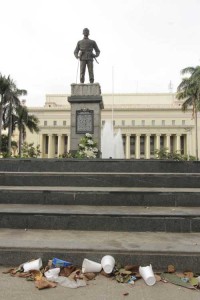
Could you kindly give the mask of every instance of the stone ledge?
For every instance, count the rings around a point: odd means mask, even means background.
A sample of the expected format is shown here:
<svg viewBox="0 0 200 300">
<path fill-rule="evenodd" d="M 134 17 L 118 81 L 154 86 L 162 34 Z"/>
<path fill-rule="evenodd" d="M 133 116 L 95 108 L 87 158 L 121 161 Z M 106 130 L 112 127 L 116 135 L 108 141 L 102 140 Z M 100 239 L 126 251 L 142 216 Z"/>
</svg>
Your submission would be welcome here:
<svg viewBox="0 0 200 300">
<path fill-rule="evenodd" d="M 99 84 L 100 83 L 95 83 L 91 84 L 71 84 L 71 96 L 100 96 L 101 94 L 101 88 Z"/>
</svg>

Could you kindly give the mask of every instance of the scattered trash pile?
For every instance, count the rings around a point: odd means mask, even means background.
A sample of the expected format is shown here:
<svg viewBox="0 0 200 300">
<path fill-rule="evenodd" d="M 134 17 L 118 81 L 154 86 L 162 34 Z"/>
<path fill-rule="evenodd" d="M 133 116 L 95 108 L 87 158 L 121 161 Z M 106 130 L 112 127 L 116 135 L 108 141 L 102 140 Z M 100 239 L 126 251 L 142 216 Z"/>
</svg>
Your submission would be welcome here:
<svg viewBox="0 0 200 300">
<path fill-rule="evenodd" d="M 11 276 L 22 277 L 29 281 L 34 281 L 36 286 L 39 290 L 47 288 L 53 288 L 59 285 L 70 288 L 85 287 L 88 283 L 89 280 L 94 280 L 97 274 L 101 274 L 118 282 L 134 285 L 136 281 L 142 278 L 148 286 L 152 286 L 159 281 L 166 283 L 168 282 L 190 289 L 200 290 L 200 276 L 190 271 L 186 271 L 183 273 L 178 273 L 173 265 L 169 265 L 167 270 L 162 273 L 154 273 L 151 265 L 147 266 L 127 265 L 123 267 L 118 263 L 116 263 L 114 257 L 107 255 L 102 258 L 101 263 L 98 263 L 85 258 L 82 264 L 82 269 L 75 266 L 70 262 L 56 258 L 49 260 L 47 266 L 43 267 L 41 258 L 24 263 L 16 268 L 12 268 L 2 273 L 6 274 L 10 273 Z"/>
</svg>

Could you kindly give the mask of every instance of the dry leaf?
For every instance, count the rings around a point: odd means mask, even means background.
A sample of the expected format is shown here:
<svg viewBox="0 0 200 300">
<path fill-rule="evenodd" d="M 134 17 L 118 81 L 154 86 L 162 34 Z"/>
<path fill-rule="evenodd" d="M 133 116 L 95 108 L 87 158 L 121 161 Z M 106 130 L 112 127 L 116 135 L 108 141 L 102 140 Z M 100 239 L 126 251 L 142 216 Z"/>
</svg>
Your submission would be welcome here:
<svg viewBox="0 0 200 300">
<path fill-rule="evenodd" d="M 48 281 L 43 277 L 42 278 L 42 279 L 35 281 L 35 285 L 39 290 L 47 288 L 54 288 L 58 285 L 56 283 Z"/>
<path fill-rule="evenodd" d="M 89 273 L 84 273 L 84 277 L 85 276 L 87 280 L 93 280 L 96 276 L 96 274 L 91 272 L 87 272 Z"/>
<path fill-rule="evenodd" d="M 132 271 L 130 272 L 135 273 L 139 272 L 139 265 L 127 265 L 123 268 L 127 271 Z"/>
<path fill-rule="evenodd" d="M 172 265 L 168 265 L 168 273 L 174 273 L 176 270 L 174 266 Z"/>
<path fill-rule="evenodd" d="M 155 273 L 156 282 L 162 281 L 161 280 L 161 276 L 160 276 L 156 274 Z"/>
</svg>

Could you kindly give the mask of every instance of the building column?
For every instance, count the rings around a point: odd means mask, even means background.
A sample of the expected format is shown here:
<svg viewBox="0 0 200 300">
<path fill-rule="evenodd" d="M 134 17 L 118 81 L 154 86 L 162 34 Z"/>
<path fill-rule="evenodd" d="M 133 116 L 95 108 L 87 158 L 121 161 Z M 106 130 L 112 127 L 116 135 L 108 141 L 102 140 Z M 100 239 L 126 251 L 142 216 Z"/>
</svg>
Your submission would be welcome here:
<svg viewBox="0 0 200 300">
<path fill-rule="evenodd" d="M 135 145 L 136 143 L 135 157 L 136 159 L 140 159 L 140 134 L 136 134 L 136 141 Z"/>
<path fill-rule="evenodd" d="M 176 150 L 177 152 L 181 152 L 180 138 L 181 134 L 177 134 L 176 137 Z"/>
<path fill-rule="evenodd" d="M 126 159 L 130 159 L 130 134 L 126 134 Z"/>
<path fill-rule="evenodd" d="M 40 147 L 40 153 L 41 151 L 40 156 L 42 159 L 44 156 L 44 138 L 43 134 L 41 134 L 39 135 L 39 139 L 40 143 L 39 141 Z"/>
<path fill-rule="evenodd" d="M 166 134 L 166 145 L 167 151 L 165 152 L 170 152 L 170 137 L 171 135 L 170 134 Z"/>
<path fill-rule="evenodd" d="M 70 134 L 68 134 L 67 137 L 67 151 L 69 154 L 70 150 Z"/>
<path fill-rule="evenodd" d="M 52 134 L 48 134 L 48 158 L 52 158 L 52 154 L 53 140 Z"/>
<path fill-rule="evenodd" d="M 156 138 L 155 149 L 153 150 L 160 150 L 160 138 L 161 134 L 156 134 Z"/>
<path fill-rule="evenodd" d="M 191 134 L 191 130 L 188 131 L 186 137 L 187 135 L 187 151 L 186 151 L 188 158 L 191 154 L 191 147 L 192 143 Z"/>
<path fill-rule="evenodd" d="M 58 151 L 57 156 L 60 157 L 58 156 L 63 154 L 62 145 L 62 134 L 58 134 Z"/>
<path fill-rule="evenodd" d="M 146 159 L 150 159 L 150 134 L 146 134 L 145 143 L 145 157 Z"/>
</svg>

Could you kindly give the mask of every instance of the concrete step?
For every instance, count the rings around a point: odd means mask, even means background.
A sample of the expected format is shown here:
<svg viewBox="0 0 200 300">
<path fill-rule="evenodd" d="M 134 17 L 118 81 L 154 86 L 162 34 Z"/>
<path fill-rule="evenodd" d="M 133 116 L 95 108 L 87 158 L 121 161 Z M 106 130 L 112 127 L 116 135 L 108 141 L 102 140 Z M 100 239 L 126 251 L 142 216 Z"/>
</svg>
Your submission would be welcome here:
<svg viewBox="0 0 200 300">
<path fill-rule="evenodd" d="M 23 159 L 4 159 L 0 159 L 0 171 L 23 172 L 28 172 L 26 171 L 35 172 L 46 172 L 101 172 L 144 172 L 164 172 L 177 173 L 181 172 L 188 173 L 200 173 L 200 161 L 184 161 L 162 160 L 137 160 L 131 159 L 127 160 L 119 159 L 76 159 L 29 159 L 31 158 Z"/>
<path fill-rule="evenodd" d="M 16 266 L 29 260 L 41 257 L 45 265 L 49 259 L 56 257 L 70 261 L 75 265 L 81 266 L 84 258 L 87 258 L 99 262 L 104 255 L 109 254 L 114 256 L 116 261 L 122 264 L 147 265 L 152 264 L 154 270 L 163 270 L 167 269 L 168 264 L 172 264 L 176 266 L 177 270 L 184 270 L 188 269 L 194 272 L 199 272 L 200 260 L 200 237 L 199 233 L 166 233 L 160 232 L 156 233 L 146 232 L 118 232 L 98 231 L 94 232 L 88 231 L 40 230 L 0 229 L 0 265 L 7 266 Z"/>
<path fill-rule="evenodd" d="M 174 188 L 134 187 L 89 187 L 91 186 L 84 187 L 68 186 L 64 187 L 58 186 L 0 186 L 0 203 L 21 204 L 40 204 L 73 205 L 102 205 L 107 206 L 111 205 L 139 206 L 194 206 L 200 206 L 200 188 Z"/>
<path fill-rule="evenodd" d="M 200 208 L 194 207 L 160 207 L 108 206 L 107 207 L 101 206 L 71 205 L 66 206 L 60 205 L 43 205 L 5 204 L 0 204 L 0 228 L 41 229 L 51 229 L 99 231 L 124 231 L 131 232 L 138 231 L 145 232 L 143 231 L 176 232 L 200 232 Z"/>
<path fill-rule="evenodd" d="M 200 173 L 132 173 L 134 172 L 126 173 L 116 173 L 80 172 L 0 172 L 0 185 L 32 186 L 79 186 L 110 187 L 174 187 L 178 188 L 182 187 L 195 188 L 200 188 Z"/>
</svg>

